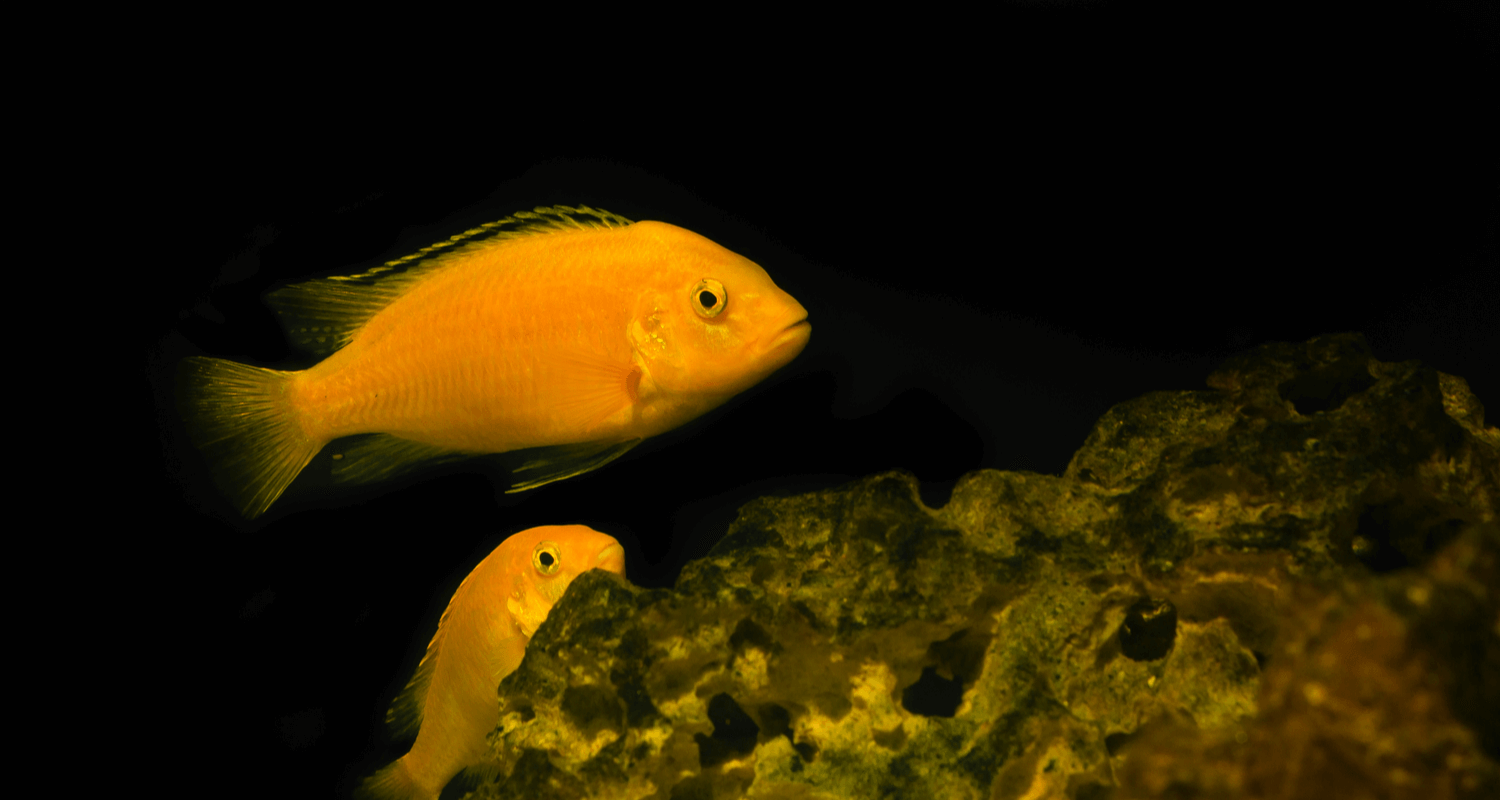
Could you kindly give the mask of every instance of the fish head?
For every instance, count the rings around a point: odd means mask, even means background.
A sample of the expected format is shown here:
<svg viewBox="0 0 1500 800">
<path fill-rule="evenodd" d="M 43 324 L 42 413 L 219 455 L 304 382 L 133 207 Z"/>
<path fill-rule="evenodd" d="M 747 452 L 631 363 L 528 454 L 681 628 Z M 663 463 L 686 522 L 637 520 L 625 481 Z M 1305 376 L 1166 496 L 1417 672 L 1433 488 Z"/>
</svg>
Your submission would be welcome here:
<svg viewBox="0 0 1500 800">
<path fill-rule="evenodd" d="M 796 299 L 776 285 L 764 268 L 700 235 L 666 223 L 646 221 L 631 226 L 637 235 L 652 236 L 670 256 L 654 270 L 649 304 L 642 304 L 632 328 L 632 344 L 645 361 L 655 385 L 679 397 L 698 397 L 706 408 L 716 405 L 763 380 L 795 358 L 809 342 L 811 328 L 806 310 Z"/>
<path fill-rule="evenodd" d="M 509 570 L 514 577 L 513 591 L 507 603 L 508 609 L 517 626 L 529 640 L 574 579 L 590 569 L 602 569 L 625 576 L 624 548 L 613 537 L 581 525 L 535 527 L 515 534 L 502 545 L 509 548 Z"/>
</svg>

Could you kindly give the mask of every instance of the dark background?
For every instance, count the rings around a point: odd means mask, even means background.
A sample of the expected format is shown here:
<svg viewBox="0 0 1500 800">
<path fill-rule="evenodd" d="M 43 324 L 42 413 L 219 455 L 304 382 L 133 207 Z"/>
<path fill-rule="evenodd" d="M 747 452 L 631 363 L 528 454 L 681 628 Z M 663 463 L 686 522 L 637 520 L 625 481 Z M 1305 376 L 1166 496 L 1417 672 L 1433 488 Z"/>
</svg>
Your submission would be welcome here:
<svg viewBox="0 0 1500 800">
<path fill-rule="evenodd" d="M 818 42 L 790 33 L 782 45 L 806 56 L 796 76 L 770 73 L 781 57 L 710 82 L 713 65 L 588 89 L 602 106 L 567 129 L 530 112 L 554 102 L 542 90 L 424 112 L 411 84 L 391 89 L 411 107 L 365 106 L 338 92 L 286 90 L 252 108 L 222 102 L 198 121 L 206 146 L 191 156 L 165 148 L 151 173 L 160 200 L 147 211 L 174 239 L 149 272 L 149 372 L 163 474 L 139 511 L 161 532 L 140 545 L 142 593 L 171 624 L 172 675 L 164 684 L 166 706 L 204 737 L 204 753 L 251 795 L 339 796 L 406 748 L 383 737 L 383 711 L 409 675 L 457 582 L 506 535 L 533 525 L 584 522 L 624 543 L 633 582 L 669 588 L 684 561 L 703 555 L 750 498 L 815 490 L 895 467 L 917 475 L 927 504 L 941 506 L 959 475 L 981 467 L 1057 474 L 1109 406 L 1154 390 L 1196 390 L 1222 358 L 1260 342 L 1363 330 L 1381 360 L 1418 360 L 1467 379 L 1482 401 L 1500 404 L 1500 375 L 1487 360 L 1497 344 L 1495 70 L 1493 7 L 1437 2 L 1401 16 L 1127 15 L 1112 4 L 1023 4 L 951 48 L 916 29 L 868 39 L 841 31 L 847 49 L 821 63 Z M 261 297 L 286 282 L 361 270 L 523 208 L 585 204 L 684 226 L 758 262 L 810 311 L 812 341 L 797 361 L 724 407 L 590 475 L 513 496 L 481 465 L 450 467 L 381 486 L 345 489 L 327 483 L 325 454 L 264 517 L 247 523 L 215 491 L 172 410 L 172 368 L 181 357 L 201 354 L 293 369 L 311 362 L 290 348 Z M 429 140 L 443 125 L 464 131 L 462 143 Z"/>
</svg>

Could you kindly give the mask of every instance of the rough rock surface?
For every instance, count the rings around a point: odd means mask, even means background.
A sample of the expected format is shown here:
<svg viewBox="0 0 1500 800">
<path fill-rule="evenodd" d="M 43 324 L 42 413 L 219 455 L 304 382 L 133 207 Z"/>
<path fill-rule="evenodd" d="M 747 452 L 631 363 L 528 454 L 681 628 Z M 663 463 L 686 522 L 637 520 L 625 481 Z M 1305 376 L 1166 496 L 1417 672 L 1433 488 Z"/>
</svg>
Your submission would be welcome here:
<svg viewBox="0 0 1500 800">
<path fill-rule="evenodd" d="M 577 579 L 534 638 L 521 667 L 500 684 L 501 723 L 492 738 L 500 776 L 469 791 L 473 798 L 768 798 L 1315 797 L 1469 797 L 1500 789 L 1500 531 L 1500 436 L 1462 380 L 1412 363 L 1378 363 L 1359 335 L 1335 335 L 1303 343 L 1266 345 L 1228 362 L 1208 379 L 1211 390 L 1149 394 L 1108 411 L 1062 476 L 980 470 L 965 476 L 941 510 L 924 507 L 911 476 L 893 471 L 828 491 L 749 502 L 711 555 L 686 566 L 674 590 L 642 590 L 598 571 Z"/>
</svg>

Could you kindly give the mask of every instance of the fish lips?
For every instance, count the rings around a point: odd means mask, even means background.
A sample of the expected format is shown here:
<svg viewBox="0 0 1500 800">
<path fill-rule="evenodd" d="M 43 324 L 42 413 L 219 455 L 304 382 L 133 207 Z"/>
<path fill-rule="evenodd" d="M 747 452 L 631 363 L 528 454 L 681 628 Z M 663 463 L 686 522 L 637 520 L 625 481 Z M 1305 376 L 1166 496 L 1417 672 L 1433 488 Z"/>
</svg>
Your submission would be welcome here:
<svg viewBox="0 0 1500 800">
<path fill-rule="evenodd" d="M 623 576 L 625 572 L 625 554 L 622 546 L 618 543 L 614 543 L 602 550 L 596 557 L 593 568 L 607 570 Z"/>
<path fill-rule="evenodd" d="M 788 361 L 802 350 L 810 339 L 811 326 L 806 317 L 804 316 L 781 331 L 770 343 L 767 352 L 776 352 L 786 348 L 791 348 L 792 352 L 786 357 Z"/>
</svg>

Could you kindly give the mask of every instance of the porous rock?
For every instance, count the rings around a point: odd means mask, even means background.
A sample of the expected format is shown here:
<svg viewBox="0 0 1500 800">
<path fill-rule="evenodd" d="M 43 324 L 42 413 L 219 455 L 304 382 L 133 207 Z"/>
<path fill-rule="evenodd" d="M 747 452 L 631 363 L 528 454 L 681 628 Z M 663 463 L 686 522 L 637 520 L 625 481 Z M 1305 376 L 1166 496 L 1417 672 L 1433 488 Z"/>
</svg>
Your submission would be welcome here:
<svg viewBox="0 0 1500 800">
<path fill-rule="evenodd" d="M 1500 636 L 1495 509 L 1500 493 L 1500 436 L 1462 380 L 1412 363 L 1380 363 L 1356 333 L 1256 348 L 1211 375 L 1208 391 L 1154 393 L 1112 408 L 1060 476 L 984 470 L 963 477 L 942 509 L 924 507 L 912 476 L 892 471 L 827 491 L 751 501 L 708 556 L 686 566 L 673 590 L 643 590 L 599 570 L 576 579 L 531 642 L 522 665 L 500 684 L 501 722 L 491 738 L 499 777 L 470 791 L 473 798 L 656 798 L 660 800 L 925 798 L 1312 796 L 1350 773 L 1376 796 L 1481 796 L 1492 789 L 1500 740 Z"/>
</svg>

